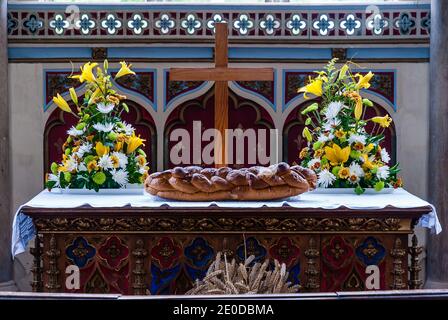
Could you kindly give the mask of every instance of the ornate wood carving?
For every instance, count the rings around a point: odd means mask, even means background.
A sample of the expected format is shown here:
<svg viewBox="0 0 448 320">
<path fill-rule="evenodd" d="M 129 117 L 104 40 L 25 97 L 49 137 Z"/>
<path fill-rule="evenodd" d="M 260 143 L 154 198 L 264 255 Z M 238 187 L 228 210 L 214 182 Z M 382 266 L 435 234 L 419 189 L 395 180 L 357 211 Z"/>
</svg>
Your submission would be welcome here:
<svg viewBox="0 0 448 320">
<path fill-rule="evenodd" d="M 407 250 L 402 248 L 402 241 L 397 237 L 394 244 L 394 248 L 392 249 L 390 254 L 393 258 L 393 268 L 392 272 L 393 280 L 391 285 L 391 289 L 395 289 L 397 290 L 406 288 L 406 282 L 402 280 L 406 270 L 403 269 L 403 258 L 407 258 Z"/>
<path fill-rule="evenodd" d="M 362 231 L 396 231 L 400 229 L 400 218 L 380 217 L 362 218 L 336 217 L 332 218 L 320 217 L 313 218 L 309 217 L 299 218 L 284 217 L 280 218 L 264 217 L 221 217 L 217 216 L 203 217 L 193 217 L 128 217 L 124 218 L 104 217 L 66 217 L 34 218 L 35 223 L 40 231 L 151 231 L 155 232 L 168 231 L 196 232 L 205 231 L 259 231 L 274 232 L 297 231 L 347 231 L 351 232 Z"/>
<path fill-rule="evenodd" d="M 343 61 L 346 60 L 347 54 L 347 49 L 345 48 L 332 48 L 332 58 L 338 58 L 339 61 Z"/>
<path fill-rule="evenodd" d="M 107 48 L 103 47 L 96 47 L 92 48 L 92 58 L 95 60 L 101 60 L 106 59 L 108 55 L 108 51 Z"/>
<path fill-rule="evenodd" d="M 423 248 L 418 246 L 418 240 L 416 235 L 413 235 L 412 240 L 412 244 L 410 248 L 409 246 L 409 252 L 411 260 L 410 266 L 409 267 L 410 273 L 409 288 L 412 289 L 420 289 L 422 285 L 422 281 L 419 277 L 419 274 L 422 269 L 422 268 L 419 263 L 419 255 L 423 252 Z"/>
<path fill-rule="evenodd" d="M 142 295 L 146 294 L 146 287 L 145 278 L 147 273 L 144 266 L 144 260 L 148 254 L 148 251 L 144 247 L 144 243 L 142 239 L 138 239 L 136 242 L 136 248 L 131 252 L 135 260 L 135 267 L 132 272 L 134 276 L 133 286 L 133 293 L 136 295 Z"/>
<path fill-rule="evenodd" d="M 45 251 L 48 258 L 48 269 L 46 272 L 47 276 L 47 280 L 45 285 L 46 289 L 50 292 L 58 292 L 60 288 L 59 280 L 59 276 L 60 272 L 58 268 L 58 259 L 61 253 L 57 246 L 57 242 L 54 234 L 52 234 L 49 243 L 49 250 Z"/>
<path fill-rule="evenodd" d="M 320 252 L 316 247 L 316 240 L 313 238 L 309 238 L 309 246 L 307 250 L 305 250 L 304 254 L 307 259 L 307 268 L 305 272 L 307 276 L 307 280 L 305 286 L 306 289 L 310 291 L 316 291 L 320 288 L 319 271 L 317 265 L 318 265 L 316 259 L 320 256 Z"/>
<path fill-rule="evenodd" d="M 42 268 L 42 253 L 41 238 L 40 240 L 41 235 L 37 234 L 35 238 L 34 244 L 34 248 L 31 248 L 30 251 L 34 258 L 33 261 L 33 266 L 31 270 L 33 275 L 33 278 L 31 282 L 32 291 L 35 292 L 41 292 L 43 291 Z"/>
</svg>

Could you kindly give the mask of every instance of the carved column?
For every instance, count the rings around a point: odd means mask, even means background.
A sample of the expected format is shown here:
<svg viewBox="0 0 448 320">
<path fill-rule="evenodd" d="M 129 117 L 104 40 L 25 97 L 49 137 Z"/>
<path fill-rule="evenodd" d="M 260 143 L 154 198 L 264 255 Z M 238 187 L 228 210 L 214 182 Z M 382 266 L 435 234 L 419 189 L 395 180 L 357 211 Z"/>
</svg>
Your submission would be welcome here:
<svg viewBox="0 0 448 320">
<path fill-rule="evenodd" d="M 133 293 L 136 295 L 146 295 L 146 281 L 145 283 L 146 273 L 144 264 L 144 260 L 148 253 L 144 247 L 144 243 L 140 238 L 136 242 L 136 248 L 131 252 L 135 260 L 135 266 L 132 272 L 134 276 L 133 286 Z"/>
<path fill-rule="evenodd" d="M 429 200 L 437 209 L 440 222 L 444 231 L 438 235 L 429 235 L 427 250 L 427 288 L 448 288 L 448 181 L 444 174 L 448 167 L 448 72 L 448 0 L 431 0 L 431 27 L 430 50 L 430 99 L 430 136 L 429 169 L 428 190 Z"/>
<path fill-rule="evenodd" d="M 34 244 L 34 248 L 30 248 L 30 253 L 34 256 L 33 265 L 32 269 L 33 279 L 31 282 L 32 291 L 35 292 L 42 292 L 43 290 L 42 271 L 42 251 L 40 235 L 38 234 L 37 233 L 35 239 Z"/>
<path fill-rule="evenodd" d="M 320 281 L 319 277 L 320 273 L 317 266 L 318 262 L 316 261 L 320 254 L 318 249 L 316 247 L 316 242 L 314 238 L 310 238 L 309 242 L 309 246 L 307 250 L 306 249 L 304 253 L 307 260 L 307 268 L 305 272 L 307 276 L 305 287 L 308 291 L 317 291 L 320 287 Z"/>
<path fill-rule="evenodd" d="M 393 268 L 392 273 L 393 281 L 392 279 L 391 289 L 398 290 L 405 289 L 407 285 L 406 284 L 407 281 L 404 281 L 403 279 L 405 275 L 405 271 L 403 268 L 403 259 L 407 259 L 407 250 L 402 248 L 402 241 L 397 237 L 394 244 L 394 248 L 391 250 L 390 254 L 393 258 Z"/>
<path fill-rule="evenodd" d="M 48 258 L 48 270 L 46 270 L 47 277 L 45 287 L 48 292 L 59 292 L 60 287 L 59 280 L 59 276 L 60 272 L 58 266 L 58 259 L 60 255 L 60 251 L 57 246 L 57 242 L 55 237 L 53 233 L 50 239 L 49 244 L 49 250 L 45 251 Z"/>
<path fill-rule="evenodd" d="M 422 268 L 419 263 L 419 257 L 423 250 L 423 248 L 418 246 L 418 240 L 416 235 L 413 235 L 412 240 L 412 245 L 409 249 L 410 259 L 411 257 L 411 262 L 409 267 L 410 275 L 409 285 L 409 289 L 420 289 L 423 282 L 420 278 L 419 274 L 422 269 Z"/>
<path fill-rule="evenodd" d="M 3 70 L 0 73 L 0 182 L 0 243 L 2 244 L 0 247 L 0 290 L 14 290 L 12 261 L 10 247 L 11 249 L 11 193 L 12 188 L 10 170 L 10 156 L 9 119 L 8 90 L 7 86 L 8 82 L 7 29 L 7 0 L 0 0 L 0 68 Z"/>
</svg>

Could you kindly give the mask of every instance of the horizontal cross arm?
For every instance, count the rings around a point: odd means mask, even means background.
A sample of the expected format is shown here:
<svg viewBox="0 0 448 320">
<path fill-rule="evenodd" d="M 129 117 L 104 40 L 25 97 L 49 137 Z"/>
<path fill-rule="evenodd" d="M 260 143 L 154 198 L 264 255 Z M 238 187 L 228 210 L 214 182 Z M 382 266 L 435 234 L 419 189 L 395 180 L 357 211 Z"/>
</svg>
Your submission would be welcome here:
<svg viewBox="0 0 448 320">
<path fill-rule="evenodd" d="M 169 80 L 172 81 L 274 81 L 274 72 L 272 68 L 173 68 L 170 69 Z"/>
</svg>

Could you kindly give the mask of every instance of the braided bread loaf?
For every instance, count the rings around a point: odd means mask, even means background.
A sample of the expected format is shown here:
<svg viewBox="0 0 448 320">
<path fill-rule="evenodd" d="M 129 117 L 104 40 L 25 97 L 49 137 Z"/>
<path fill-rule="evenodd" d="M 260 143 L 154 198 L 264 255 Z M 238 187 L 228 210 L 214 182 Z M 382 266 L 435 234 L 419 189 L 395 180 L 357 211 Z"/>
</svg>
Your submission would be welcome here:
<svg viewBox="0 0 448 320">
<path fill-rule="evenodd" d="M 297 195 L 316 188 L 317 177 L 312 170 L 298 166 L 290 166 L 284 162 L 267 167 L 255 166 L 250 168 L 234 169 L 223 167 L 218 169 L 212 168 L 204 168 L 196 166 L 180 167 L 151 174 L 146 180 L 144 186 L 148 193 L 164 198 L 179 200 L 196 201 L 231 200 L 268 200 L 279 199 Z"/>
</svg>

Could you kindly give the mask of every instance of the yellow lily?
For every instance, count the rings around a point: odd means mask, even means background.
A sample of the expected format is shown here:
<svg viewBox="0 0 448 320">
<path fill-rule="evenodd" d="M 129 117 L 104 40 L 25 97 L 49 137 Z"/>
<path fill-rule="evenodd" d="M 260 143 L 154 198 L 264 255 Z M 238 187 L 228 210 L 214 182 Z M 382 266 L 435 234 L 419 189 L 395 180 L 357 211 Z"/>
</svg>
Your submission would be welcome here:
<svg viewBox="0 0 448 320">
<path fill-rule="evenodd" d="M 78 100 L 76 92 L 74 88 L 73 87 L 69 89 L 70 95 L 73 102 L 77 105 L 78 105 Z"/>
<path fill-rule="evenodd" d="M 339 80 L 343 79 L 345 76 L 349 68 L 350 67 L 346 64 L 344 64 L 341 68 L 339 72 L 338 79 Z"/>
<path fill-rule="evenodd" d="M 302 92 L 304 93 L 304 97 L 305 99 L 309 99 L 309 98 L 306 93 L 310 93 L 316 96 L 322 96 L 323 92 L 322 90 L 322 86 L 323 80 L 319 78 L 315 79 L 313 79 L 309 84 L 301 88 L 296 92 L 300 93 Z"/>
<path fill-rule="evenodd" d="M 116 151 L 120 151 L 123 147 L 123 142 L 119 141 L 118 140 L 115 144 L 114 149 Z"/>
<path fill-rule="evenodd" d="M 129 154 L 133 152 L 139 147 L 142 145 L 145 145 L 142 143 L 146 140 L 140 138 L 140 136 L 135 136 L 135 132 L 131 137 L 128 138 L 127 142 L 127 146 L 126 153 Z"/>
<path fill-rule="evenodd" d="M 309 127 L 305 127 L 303 130 L 302 135 L 304 137 L 308 140 L 307 141 L 311 142 L 312 140 L 312 136 L 308 128 Z"/>
<path fill-rule="evenodd" d="M 135 72 L 130 69 L 132 65 L 131 64 L 127 65 L 125 61 L 120 61 L 121 67 L 117 74 L 116 73 L 115 79 L 119 78 L 125 75 L 131 74 L 135 74 Z"/>
<path fill-rule="evenodd" d="M 108 146 L 105 146 L 101 143 L 103 142 L 97 142 L 95 146 L 95 149 L 98 156 L 100 157 L 104 155 L 109 153 L 109 149 L 110 150 Z"/>
<path fill-rule="evenodd" d="M 361 99 L 357 99 L 355 100 L 356 102 L 354 111 L 354 115 L 356 119 L 356 120 L 360 120 L 361 116 L 362 116 L 363 108 L 363 103 Z"/>
<path fill-rule="evenodd" d="M 325 154 L 330 163 L 335 166 L 336 165 L 345 163 L 348 159 L 351 151 L 350 145 L 342 149 L 337 144 L 333 144 L 333 146 L 331 147 L 325 147 Z"/>
<path fill-rule="evenodd" d="M 96 160 L 91 160 L 93 161 L 88 162 L 87 167 L 88 172 L 90 173 L 92 170 L 95 171 L 98 169 L 98 165 Z"/>
<path fill-rule="evenodd" d="M 363 88 L 367 89 L 370 87 L 370 83 L 369 83 L 374 74 L 370 71 L 364 76 L 360 74 L 359 73 L 354 76 L 357 76 L 358 78 L 358 84 L 357 82 L 356 87 L 358 90 Z"/>
<path fill-rule="evenodd" d="M 373 151 L 374 145 L 371 143 L 367 145 L 366 148 L 365 147 L 367 153 L 369 153 L 372 149 Z"/>
<path fill-rule="evenodd" d="M 89 105 L 93 103 L 94 103 L 94 101 L 101 93 L 101 89 L 98 87 L 91 95 L 88 102 Z"/>
<path fill-rule="evenodd" d="M 371 169 L 375 166 L 373 164 L 369 159 L 369 158 L 367 154 L 364 154 L 362 155 L 363 159 L 363 166 L 367 168 L 367 169 Z"/>
<path fill-rule="evenodd" d="M 53 102 L 61 109 L 66 112 L 67 112 L 71 113 L 72 111 L 68 104 L 62 96 L 58 93 L 56 97 L 53 97 Z"/>
<path fill-rule="evenodd" d="M 371 119 L 370 120 L 374 122 L 379 124 L 380 126 L 384 128 L 389 127 L 392 121 L 392 118 L 388 115 L 387 115 L 383 117 L 374 117 Z"/>
<path fill-rule="evenodd" d="M 99 63 L 95 63 L 87 62 L 84 66 L 80 67 L 81 73 L 81 75 L 70 76 L 72 77 L 70 78 L 77 79 L 82 83 L 85 81 L 90 82 L 95 82 L 96 79 L 93 73 L 93 68 L 95 68 L 98 64 Z"/>
</svg>

